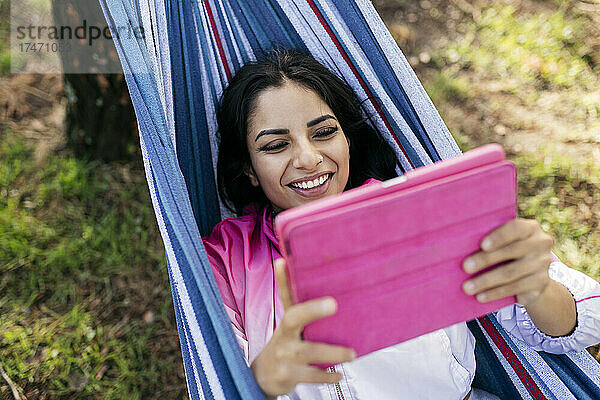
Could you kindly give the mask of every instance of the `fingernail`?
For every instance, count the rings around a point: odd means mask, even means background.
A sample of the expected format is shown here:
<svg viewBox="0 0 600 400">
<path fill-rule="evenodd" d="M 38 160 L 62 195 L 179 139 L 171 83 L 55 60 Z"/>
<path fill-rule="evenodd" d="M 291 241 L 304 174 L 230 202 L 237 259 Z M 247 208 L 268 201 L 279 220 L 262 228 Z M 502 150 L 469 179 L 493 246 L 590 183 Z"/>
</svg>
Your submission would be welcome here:
<svg viewBox="0 0 600 400">
<path fill-rule="evenodd" d="M 487 238 L 481 243 L 482 250 L 488 250 L 492 248 L 493 243 L 491 239 Z"/>
<path fill-rule="evenodd" d="M 356 358 L 356 353 L 353 349 L 350 354 L 350 359 L 353 360 Z"/>
<path fill-rule="evenodd" d="M 334 299 L 328 298 L 330 299 L 325 299 L 322 303 L 323 312 L 332 313 L 335 311 L 336 307 L 336 303 Z"/>
<path fill-rule="evenodd" d="M 475 270 L 476 264 L 474 260 L 472 259 L 466 259 L 464 263 L 464 270 L 467 272 L 472 272 Z"/>
<path fill-rule="evenodd" d="M 464 290 L 467 294 L 471 294 L 473 293 L 475 288 L 475 284 L 473 282 L 469 281 L 466 281 L 463 286 Z"/>
<path fill-rule="evenodd" d="M 467 294 L 473 294 L 473 293 L 475 290 L 475 284 L 472 282 L 465 282 L 463 286 L 463 288 Z"/>
<path fill-rule="evenodd" d="M 483 302 L 487 299 L 487 295 L 483 294 L 478 294 L 480 295 L 476 295 L 478 296 L 476 297 L 479 302 Z"/>
</svg>

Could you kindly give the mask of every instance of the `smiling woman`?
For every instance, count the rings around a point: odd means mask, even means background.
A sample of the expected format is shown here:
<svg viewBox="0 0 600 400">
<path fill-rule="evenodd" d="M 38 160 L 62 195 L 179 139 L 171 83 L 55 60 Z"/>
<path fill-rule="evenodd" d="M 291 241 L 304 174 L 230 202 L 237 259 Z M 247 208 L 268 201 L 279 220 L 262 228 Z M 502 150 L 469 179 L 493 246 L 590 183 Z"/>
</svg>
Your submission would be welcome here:
<svg viewBox="0 0 600 400">
<path fill-rule="evenodd" d="M 349 143 L 332 110 L 317 94 L 287 80 L 282 86 L 265 90 L 258 96 L 253 114 L 250 118 L 247 141 L 252 166 L 247 171 L 251 184 L 262 189 L 276 212 L 297 206 L 314 199 L 343 192 L 349 177 Z"/>
<path fill-rule="evenodd" d="M 299 205 L 316 198 L 323 197 L 362 185 L 369 178 L 386 180 L 396 176 L 397 161 L 394 152 L 369 123 L 369 117 L 363 114 L 360 101 L 350 86 L 314 59 L 295 51 L 270 52 L 260 61 L 246 64 L 237 72 L 224 92 L 217 111 L 220 139 L 217 172 L 220 194 L 226 205 L 237 214 L 242 214 L 245 206 L 253 203 L 259 208 L 270 206 L 276 212 Z"/>
<path fill-rule="evenodd" d="M 221 221 L 203 243 L 227 312 L 246 359 L 260 387 L 268 398 L 315 399 L 351 398 L 358 399 L 497 399 L 493 395 L 471 387 L 475 374 L 475 339 L 464 322 L 442 329 L 356 359 L 352 348 L 303 341 L 301 333 L 306 324 L 335 313 L 336 303 L 332 298 L 315 299 L 293 305 L 277 239 L 272 227 L 275 213 L 365 184 L 395 177 L 396 159 L 390 146 L 382 140 L 362 112 L 358 98 L 349 86 L 313 58 L 294 51 L 271 52 L 261 61 L 246 64 L 237 72 L 224 92 L 217 111 L 220 137 L 217 173 L 220 195 L 229 208 L 241 216 Z M 514 295 L 519 303 L 500 310 L 497 315 L 499 323 L 514 336 L 537 350 L 559 353 L 582 349 L 599 341 L 600 311 L 584 301 L 596 293 L 589 283 L 595 281 L 551 258 L 552 240 L 535 221 L 515 219 L 489 234 L 482 242 L 481 250 L 464 260 L 464 269 L 470 275 L 501 264 L 465 282 L 463 291 L 483 302 Z M 328 370 L 317 369 L 313 364 L 336 364 Z M 582 299 L 576 304 L 571 293 Z"/>
</svg>

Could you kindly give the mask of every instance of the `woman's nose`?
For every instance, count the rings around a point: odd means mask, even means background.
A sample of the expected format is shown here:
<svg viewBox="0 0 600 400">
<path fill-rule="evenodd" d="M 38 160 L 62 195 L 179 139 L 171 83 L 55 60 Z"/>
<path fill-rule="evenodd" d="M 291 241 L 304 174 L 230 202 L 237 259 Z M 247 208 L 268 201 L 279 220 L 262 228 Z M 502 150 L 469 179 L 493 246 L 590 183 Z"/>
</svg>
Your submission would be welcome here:
<svg viewBox="0 0 600 400">
<path fill-rule="evenodd" d="M 308 144 L 301 144 L 297 146 L 294 156 L 293 164 L 294 168 L 308 170 L 312 170 L 316 168 L 318 164 L 323 161 L 323 157 L 318 150 L 312 144 L 306 143 Z"/>
</svg>

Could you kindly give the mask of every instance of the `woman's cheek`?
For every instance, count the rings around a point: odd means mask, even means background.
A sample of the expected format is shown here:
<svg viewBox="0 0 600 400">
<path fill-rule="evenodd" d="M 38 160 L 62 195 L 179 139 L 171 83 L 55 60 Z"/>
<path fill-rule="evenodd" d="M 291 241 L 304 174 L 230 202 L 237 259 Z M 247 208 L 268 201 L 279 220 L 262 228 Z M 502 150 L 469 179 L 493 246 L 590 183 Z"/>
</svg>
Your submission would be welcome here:
<svg viewBox="0 0 600 400">
<path fill-rule="evenodd" d="M 337 158 L 336 156 L 338 166 L 339 178 L 340 192 L 342 192 L 346 186 L 349 178 L 350 160 L 350 153 L 347 141 L 344 136 L 342 139 L 343 142 L 339 149 L 343 149 L 342 150 Z"/>
</svg>

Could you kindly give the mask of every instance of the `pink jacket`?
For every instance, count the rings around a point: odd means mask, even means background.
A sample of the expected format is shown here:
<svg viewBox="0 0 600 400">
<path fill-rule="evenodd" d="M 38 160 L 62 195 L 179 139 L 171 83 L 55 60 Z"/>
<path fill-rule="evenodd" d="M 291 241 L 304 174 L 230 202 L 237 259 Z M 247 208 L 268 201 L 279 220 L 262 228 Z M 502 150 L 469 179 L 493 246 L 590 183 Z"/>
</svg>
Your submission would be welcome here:
<svg viewBox="0 0 600 400">
<path fill-rule="evenodd" d="M 250 362 L 257 356 L 269 340 L 283 313 L 283 306 L 281 302 L 274 274 L 274 261 L 281 257 L 278 247 L 278 242 L 273 229 L 273 218 L 269 206 L 259 211 L 253 205 L 244 210 L 250 213 L 238 218 L 225 219 L 216 226 L 211 234 L 203 240 L 209 260 L 227 312 L 239 341 L 243 348 L 246 359 Z"/>
</svg>

